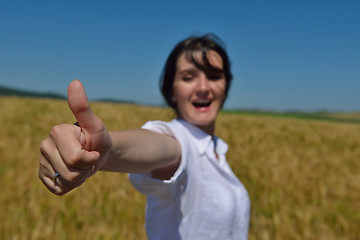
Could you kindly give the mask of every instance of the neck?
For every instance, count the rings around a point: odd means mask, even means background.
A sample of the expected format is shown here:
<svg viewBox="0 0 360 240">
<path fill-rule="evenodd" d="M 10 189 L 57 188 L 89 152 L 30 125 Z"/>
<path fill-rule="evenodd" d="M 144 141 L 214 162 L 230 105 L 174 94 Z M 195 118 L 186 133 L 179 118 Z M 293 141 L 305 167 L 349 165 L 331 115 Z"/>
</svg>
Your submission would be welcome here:
<svg viewBox="0 0 360 240">
<path fill-rule="evenodd" d="M 195 125 L 199 128 L 214 138 L 215 126 L 215 125 L 213 122 L 212 124 L 201 126 Z"/>
<path fill-rule="evenodd" d="M 195 123 L 190 122 L 185 119 L 179 114 L 177 114 L 177 118 L 181 119 L 199 128 L 206 133 L 213 137 L 214 137 L 215 133 L 214 135 L 215 129 L 215 121 L 213 121 L 207 124 L 203 125 L 199 125 Z"/>
</svg>

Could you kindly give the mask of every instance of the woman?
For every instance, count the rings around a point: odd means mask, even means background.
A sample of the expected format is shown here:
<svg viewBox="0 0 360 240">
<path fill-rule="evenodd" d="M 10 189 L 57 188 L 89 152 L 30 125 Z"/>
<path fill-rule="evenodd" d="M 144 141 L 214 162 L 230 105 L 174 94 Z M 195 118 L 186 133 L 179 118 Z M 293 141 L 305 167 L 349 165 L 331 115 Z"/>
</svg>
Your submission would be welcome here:
<svg viewBox="0 0 360 240">
<path fill-rule="evenodd" d="M 65 124 L 53 127 L 48 138 L 42 141 L 39 174 L 40 178 L 50 191 L 60 196 L 80 185 L 98 170 L 130 173 L 130 180 L 136 189 L 147 195 L 146 227 L 148 239 L 247 239 L 249 225 L 250 203 L 247 191 L 233 173 L 226 161 L 225 154 L 228 148 L 225 142 L 215 136 L 215 120 L 226 98 L 232 77 L 228 57 L 225 51 L 212 35 L 201 37 L 193 37 L 180 42 L 174 49 L 167 60 L 162 77 L 161 86 L 162 93 L 168 105 L 175 110 L 177 118 L 169 122 L 156 121 L 148 122 L 140 129 L 117 132 L 108 132 L 102 122 L 91 110 L 81 83 L 75 80 L 68 86 L 68 103 L 78 122 L 77 126 Z"/>
</svg>

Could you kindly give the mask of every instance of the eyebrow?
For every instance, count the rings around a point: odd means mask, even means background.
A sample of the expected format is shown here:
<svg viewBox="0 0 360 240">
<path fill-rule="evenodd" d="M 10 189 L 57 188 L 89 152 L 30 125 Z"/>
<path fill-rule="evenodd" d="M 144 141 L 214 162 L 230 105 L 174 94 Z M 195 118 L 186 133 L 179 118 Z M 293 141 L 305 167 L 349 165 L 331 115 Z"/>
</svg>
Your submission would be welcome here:
<svg viewBox="0 0 360 240">
<path fill-rule="evenodd" d="M 190 67 L 192 68 L 187 68 L 180 71 L 176 71 L 178 72 L 175 74 L 180 75 L 190 73 L 196 73 L 200 71 L 201 71 L 201 70 L 195 67 Z"/>
<path fill-rule="evenodd" d="M 187 68 L 176 72 L 176 75 L 179 76 L 186 74 L 196 74 L 201 71 L 203 71 L 206 75 L 209 74 L 220 74 L 224 75 L 225 73 L 223 69 L 213 69 L 203 70 L 196 67 L 190 67 L 192 68 Z"/>
</svg>

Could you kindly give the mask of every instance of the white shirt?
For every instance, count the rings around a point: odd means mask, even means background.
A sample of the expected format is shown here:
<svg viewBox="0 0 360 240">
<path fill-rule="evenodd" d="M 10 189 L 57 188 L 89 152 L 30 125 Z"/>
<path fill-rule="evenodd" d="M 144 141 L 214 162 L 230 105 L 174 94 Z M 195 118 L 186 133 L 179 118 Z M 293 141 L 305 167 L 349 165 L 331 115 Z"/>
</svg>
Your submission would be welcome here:
<svg viewBox="0 0 360 240">
<path fill-rule="evenodd" d="M 152 121 L 145 124 L 143 128 L 173 136 L 177 139 L 181 147 L 181 161 L 179 167 L 171 178 L 163 181 L 151 178 L 150 173 L 130 174 L 129 178 L 134 187 L 142 193 L 147 195 L 146 216 L 146 230 L 149 240 L 176 240 L 180 239 L 203 240 L 217 239 L 215 240 L 248 239 L 248 234 L 250 214 L 250 200 L 246 189 L 233 173 L 225 158 L 228 148 L 227 143 L 216 137 L 213 142 L 212 137 L 200 129 L 182 120 L 176 119 L 170 122 Z M 216 149 L 219 159 L 216 158 L 214 151 L 214 142 L 216 142 Z"/>
</svg>

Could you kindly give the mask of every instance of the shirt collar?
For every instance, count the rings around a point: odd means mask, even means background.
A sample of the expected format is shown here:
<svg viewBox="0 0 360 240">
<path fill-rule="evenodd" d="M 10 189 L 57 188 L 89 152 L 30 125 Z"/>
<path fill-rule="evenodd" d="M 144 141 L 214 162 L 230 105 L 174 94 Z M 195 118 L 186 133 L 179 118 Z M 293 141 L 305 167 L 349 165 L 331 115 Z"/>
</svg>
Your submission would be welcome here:
<svg viewBox="0 0 360 240">
<path fill-rule="evenodd" d="M 191 124 L 184 120 L 180 119 L 176 119 L 176 121 L 180 123 L 193 137 L 196 147 L 201 155 L 205 153 L 207 147 L 211 144 L 212 140 L 212 136 L 208 134 L 199 128 Z M 214 136 L 215 141 L 217 142 L 216 147 L 217 152 L 220 152 L 224 154 L 226 153 L 228 148 L 226 143 L 216 136 Z"/>
<path fill-rule="evenodd" d="M 228 146 L 227 143 L 225 143 L 222 139 L 217 137 L 218 136 L 215 136 L 216 148 L 216 152 L 220 154 L 226 154 L 228 150 Z"/>
</svg>

